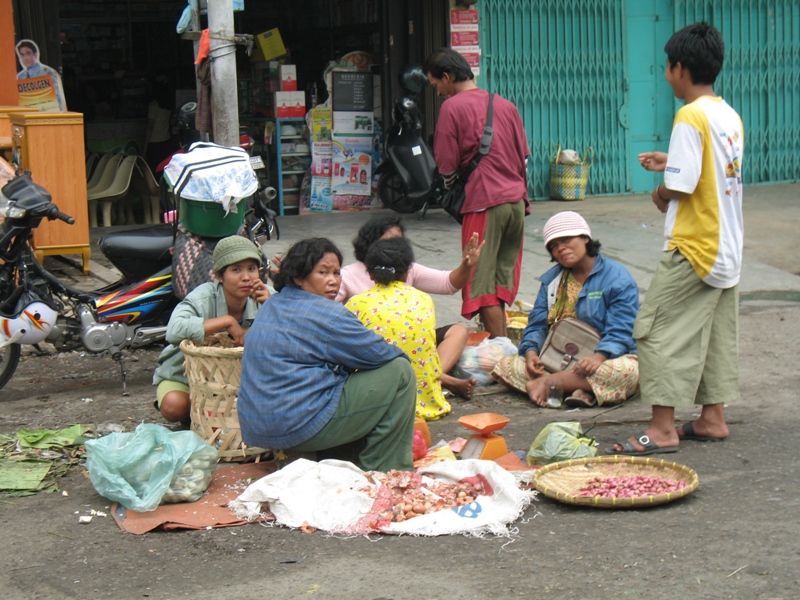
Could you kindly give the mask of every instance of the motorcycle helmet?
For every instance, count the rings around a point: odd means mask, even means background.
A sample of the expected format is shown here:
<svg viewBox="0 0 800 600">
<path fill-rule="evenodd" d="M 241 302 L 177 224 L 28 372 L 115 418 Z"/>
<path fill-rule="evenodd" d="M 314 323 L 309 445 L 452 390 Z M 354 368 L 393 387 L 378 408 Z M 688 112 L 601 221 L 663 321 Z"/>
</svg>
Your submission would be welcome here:
<svg viewBox="0 0 800 600">
<path fill-rule="evenodd" d="M 31 294 L 24 294 L 17 305 L 21 309 L 8 317 L 0 315 L 0 339 L 14 337 L 16 343 L 25 344 L 35 344 L 44 340 L 50 333 L 56 321 L 58 312 Z M 21 331 L 21 337 L 14 336 Z"/>
<path fill-rule="evenodd" d="M 400 86 L 404 89 L 413 94 L 419 94 L 428 83 L 428 80 L 421 66 L 412 64 L 409 64 L 402 68 L 399 74 L 398 79 Z"/>
</svg>

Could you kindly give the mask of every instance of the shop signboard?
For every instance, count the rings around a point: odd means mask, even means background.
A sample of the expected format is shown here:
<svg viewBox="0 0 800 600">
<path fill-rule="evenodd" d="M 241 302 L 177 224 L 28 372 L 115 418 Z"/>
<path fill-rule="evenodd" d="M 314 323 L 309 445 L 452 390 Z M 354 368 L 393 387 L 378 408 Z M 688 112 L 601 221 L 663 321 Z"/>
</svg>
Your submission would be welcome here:
<svg viewBox="0 0 800 600">
<path fill-rule="evenodd" d="M 479 14 L 477 9 L 460 10 L 458 9 L 450 9 L 450 17 L 451 31 L 477 31 L 479 23 Z"/>
<path fill-rule="evenodd" d="M 476 9 L 463 10 L 453 9 L 450 13 L 450 25 L 451 47 L 462 55 L 467 61 L 474 75 L 480 75 L 480 59 L 481 53 L 479 33 L 479 15 Z"/>
<path fill-rule="evenodd" d="M 477 51 L 480 44 L 479 32 L 476 30 L 474 31 L 451 31 L 451 46 L 459 52 Z"/>
<path fill-rule="evenodd" d="M 331 187 L 331 177 L 312 177 L 311 182 L 309 210 L 313 212 L 332 212 L 333 208 L 333 195 Z"/>
<path fill-rule="evenodd" d="M 331 162 L 332 168 L 332 181 L 331 186 L 334 193 L 344 195 L 371 195 L 372 167 L 372 155 L 371 138 L 356 137 L 334 133 L 332 148 Z"/>
<path fill-rule="evenodd" d="M 347 71 L 332 71 L 332 77 L 333 97 L 332 101 L 334 111 L 344 111 L 373 112 L 373 78 L 371 72 Z"/>
<path fill-rule="evenodd" d="M 310 112 L 312 165 L 310 197 L 308 206 L 308 210 L 315 212 L 331 212 L 333 208 L 333 196 L 331 188 L 332 164 L 331 154 L 332 150 L 332 109 L 328 107 L 314 107 Z"/>
</svg>

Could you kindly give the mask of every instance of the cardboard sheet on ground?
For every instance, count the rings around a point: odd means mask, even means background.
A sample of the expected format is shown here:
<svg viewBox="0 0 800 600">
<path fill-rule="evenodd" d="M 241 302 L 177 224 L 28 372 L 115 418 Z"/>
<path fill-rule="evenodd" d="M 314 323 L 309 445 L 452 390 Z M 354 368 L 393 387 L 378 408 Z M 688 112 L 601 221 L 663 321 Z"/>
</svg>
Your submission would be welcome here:
<svg viewBox="0 0 800 600">
<path fill-rule="evenodd" d="M 379 522 L 376 517 L 385 507 L 386 499 L 381 497 L 383 489 L 352 463 L 334 460 L 315 462 L 300 458 L 278 471 L 255 482 L 235 501 L 230 503 L 231 509 L 244 518 L 256 517 L 268 507 L 278 523 L 295 528 L 306 525 L 333 533 L 349 535 L 375 532 L 432 536 L 458 533 L 481 536 L 487 533 L 502 536 L 511 536 L 509 525 L 519 517 L 535 496 L 533 491 L 519 489 L 515 476 L 492 461 L 468 460 L 440 462 L 415 471 L 419 475 L 445 483 L 481 479 L 487 492 L 480 495 L 471 503 L 418 516 L 402 522 Z M 369 494 L 377 488 L 377 494 Z"/>
<path fill-rule="evenodd" d="M 252 480 L 257 480 L 276 470 L 273 461 L 254 464 L 230 465 L 218 465 L 207 491 L 199 501 L 188 503 L 164 504 L 153 511 L 141 513 L 128 510 L 117 503 L 112 504 L 112 514 L 119 527 L 128 533 L 143 534 L 160 527 L 165 530 L 218 528 L 245 525 L 249 520 L 238 518 L 227 507 L 228 503 L 238 497 Z M 259 520 L 270 520 L 262 516 Z"/>
</svg>

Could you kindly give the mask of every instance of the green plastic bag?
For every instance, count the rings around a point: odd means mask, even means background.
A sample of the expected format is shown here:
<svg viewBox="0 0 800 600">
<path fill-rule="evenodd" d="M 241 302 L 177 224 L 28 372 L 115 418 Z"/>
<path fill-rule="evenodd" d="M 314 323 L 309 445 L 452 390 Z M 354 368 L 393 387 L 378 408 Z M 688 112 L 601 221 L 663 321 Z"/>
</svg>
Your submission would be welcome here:
<svg viewBox="0 0 800 600">
<path fill-rule="evenodd" d="M 597 456 L 597 449 L 594 445 L 594 439 L 585 437 L 580 423 L 576 422 L 555 422 L 545 426 L 532 443 L 527 455 L 527 461 L 529 465 L 544 465 L 564 460 Z"/>
<path fill-rule="evenodd" d="M 118 502 L 130 510 L 143 512 L 155 510 L 165 497 L 170 501 L 193 501 L 199 499 L 209 484 L 218 460 L 218 450 L 209 445 L 197 434 L 191 431 L 172 431 L 161 425 L 142 423 L 132 432 L 112 433 L 99 439 L 86 441 L 87 467 L 93 487 L 101 496 Z M 186 494 L 187 479 L 192 479 L 192 494 Z"/>
</svg>

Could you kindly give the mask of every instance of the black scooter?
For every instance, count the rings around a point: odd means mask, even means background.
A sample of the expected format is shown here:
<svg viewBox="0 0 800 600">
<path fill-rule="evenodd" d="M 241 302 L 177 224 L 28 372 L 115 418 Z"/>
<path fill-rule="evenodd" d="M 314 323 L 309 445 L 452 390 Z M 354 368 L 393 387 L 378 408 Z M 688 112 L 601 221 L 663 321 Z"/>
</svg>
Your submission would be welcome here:
<svg viewBox="0 0 800 600">
<path fill-rule="evenodd" d="M 443 180 L 438 173 L 432 153 L 422 136 L 422 120 L 418 105 L 421 93 L 429 81 L 419 65 L 409 65 L 399 72 L 399 82 L 405 93 L 394 105 L 392 125 L 388 132 L 385 145 L 385 158 L 375 171 L 379 174 L 378 194 L 386 207 L 403 214 L 421 212 L 420 219 L 424 217 L 429 208 L 441 208 L 441 199 L 444 192 Z"/>
</svg>

